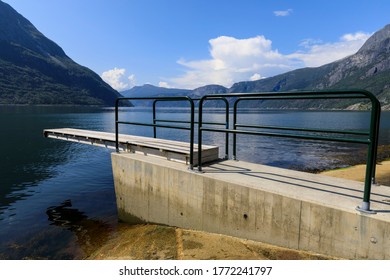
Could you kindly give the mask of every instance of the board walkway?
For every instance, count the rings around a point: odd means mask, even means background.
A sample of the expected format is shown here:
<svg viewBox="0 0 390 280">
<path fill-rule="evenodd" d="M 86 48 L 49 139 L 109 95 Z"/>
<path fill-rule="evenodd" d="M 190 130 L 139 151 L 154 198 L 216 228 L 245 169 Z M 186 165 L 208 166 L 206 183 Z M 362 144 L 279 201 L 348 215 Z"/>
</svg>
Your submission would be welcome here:
<svg viewBox="0 0 390 280">
<path fill-rule="evenodd" d="M 135 153 L 139 153 L 161 157 L 171 160 L 189 164 L 190 152 L 190 144 L 186 142 L 147 137 L 122 134 L 119 134 L 119 147 L 121 151 Z M 115 133 L 69 128 L 60 128 L 56 129 L 45 129 L 43 133 L 45 137 L 75 142 L 103 147 L 111 149 L 116 149 Z M 202 162 L 209 162 L 217 160 L 219 155 L 219 148 L 216 146 L 202 145 Z M 198 145 L 194 145 L 194 166 L 198 163 L 197 153 L 198 149 Z"/>
</svg>

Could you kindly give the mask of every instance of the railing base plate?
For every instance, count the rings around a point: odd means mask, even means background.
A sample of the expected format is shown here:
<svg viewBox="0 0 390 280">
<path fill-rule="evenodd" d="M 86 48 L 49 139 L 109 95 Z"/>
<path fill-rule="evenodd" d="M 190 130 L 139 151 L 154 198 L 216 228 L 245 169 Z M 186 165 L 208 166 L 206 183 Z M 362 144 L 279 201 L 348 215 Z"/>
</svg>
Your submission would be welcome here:
<svg viewBox="0 0 390 280">
<path fill-rule="evenodd" d="M 363 209 L 359 206 L 357 206 L 356 209 L 358 211 L 365 214 L 372 214 L 370 215 L 375 214 L 377 214 L 377 212 L 373 210 L 369 210 L 369 209 L 367 210 Z"/>
</svg>

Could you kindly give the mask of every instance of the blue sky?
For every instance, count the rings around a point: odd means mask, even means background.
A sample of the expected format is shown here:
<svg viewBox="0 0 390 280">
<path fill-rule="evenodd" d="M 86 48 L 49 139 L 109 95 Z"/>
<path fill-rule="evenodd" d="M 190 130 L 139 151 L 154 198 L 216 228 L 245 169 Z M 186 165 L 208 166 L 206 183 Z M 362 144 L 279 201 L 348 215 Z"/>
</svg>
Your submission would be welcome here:
<svg viewBox="0 0 390 280">
<path fill-rule="evenodd" d="M 337 1 L 309 0 L 241 0 L 237 1 L 219 0 L 36 0 L 3 0 L 29 20 L 46 36 L 61 46 L 70 58 L 94 71 L 115 88 L 120 91 L 147 83 L 159 86 L 182 88 L 194 88 L 208 84 L 219 84 L 230 87 L 234 82 L 264 78 L 298 68 L 319 66 L 355 53 L 372 33 L 382 28 L 390 22 L 390 0 L 341 0 Z"/>
</svg>

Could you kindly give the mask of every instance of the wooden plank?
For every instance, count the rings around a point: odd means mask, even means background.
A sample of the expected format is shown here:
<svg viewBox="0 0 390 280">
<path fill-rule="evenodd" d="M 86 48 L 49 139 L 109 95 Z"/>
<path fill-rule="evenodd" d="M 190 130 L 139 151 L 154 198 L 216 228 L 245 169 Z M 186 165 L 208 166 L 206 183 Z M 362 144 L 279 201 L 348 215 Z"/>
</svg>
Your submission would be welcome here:
<svg viewBox="0 0 390 280">
<path fill-rule="evenodd" d="M 190 143 L 186 142 L 139 136 L 119 134 L 119 141 L 120 149 L 127 152 L 134 152 L 163 157 L 172 160 L 184 162 L 189 165 Z M 69 141 L 115 149 L 115 133 L 104 132 L 80 129 L 64 128 L 57 129 L 45 129 L 43 133 L 45 137 Z M 218 146 L 202 145 L 202 162 L 210 162 L 218 159 L 219 153 Z M 196 165 L 198 161 L 197 157 L 198 145 L 194 144 L 194 164 Z"/>
<path fill-rule="evenodd" d="M 178 141 L 138 136 L 119 134 L 119 143 L 125 143 L 138 144 L 144 146 L 155 148 L 165 149 L 167 148 L 172 151 L 183 152 L 188 152 L 189 154 L 190 143 Z M 48 129 L 44 130 L 44 134 L 57 134 L 71 136 L 75 137 L 79 136 L 88 139 L 96 139 L 115 142 L 115 134 L 113 133 L 93 131 L 88 130 L 74 129 L 70 129 L 66 128 L 64 129 Z M 205 150 L 214 148 L 217 146 L 202 145 L 202 150 Z M 197 145 L 194 145 L 194 151 L 197 151 L 198 147 Z"/>
</svg>

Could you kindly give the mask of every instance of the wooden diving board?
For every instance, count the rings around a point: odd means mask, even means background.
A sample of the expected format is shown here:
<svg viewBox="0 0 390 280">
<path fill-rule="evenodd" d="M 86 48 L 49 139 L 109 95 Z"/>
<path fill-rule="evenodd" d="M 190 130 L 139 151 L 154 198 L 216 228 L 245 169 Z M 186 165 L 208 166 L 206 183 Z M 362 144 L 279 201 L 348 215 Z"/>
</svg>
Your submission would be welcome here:
<svg viewBox="0 0 390 280">
<path fill-rule="evenodd" d="M 169 160 L 178 161 L 189 165 L 190 151 L 190 144 L 186 142 L 177 141 L 155 138 L 130 135 L 123 134 L 119 134 L 119 147 L 121 151 L 135 153 L 139 153 L 167 158 Z M 80 129 L 64 128 L 57 129 L 45 129 L 43 133 L 45 137 L 69 141 L 86 144 L 103 147 L 111 149 L 116 149 L 115 144 L 115 133 L 104 132 Z M 219 150 L 217 146 L 202 145 L 202 163 L 218 160 Z M 197 165 L 198 161 L 198 145 L 194 143 L 194 165 Z"/>
</svg>

